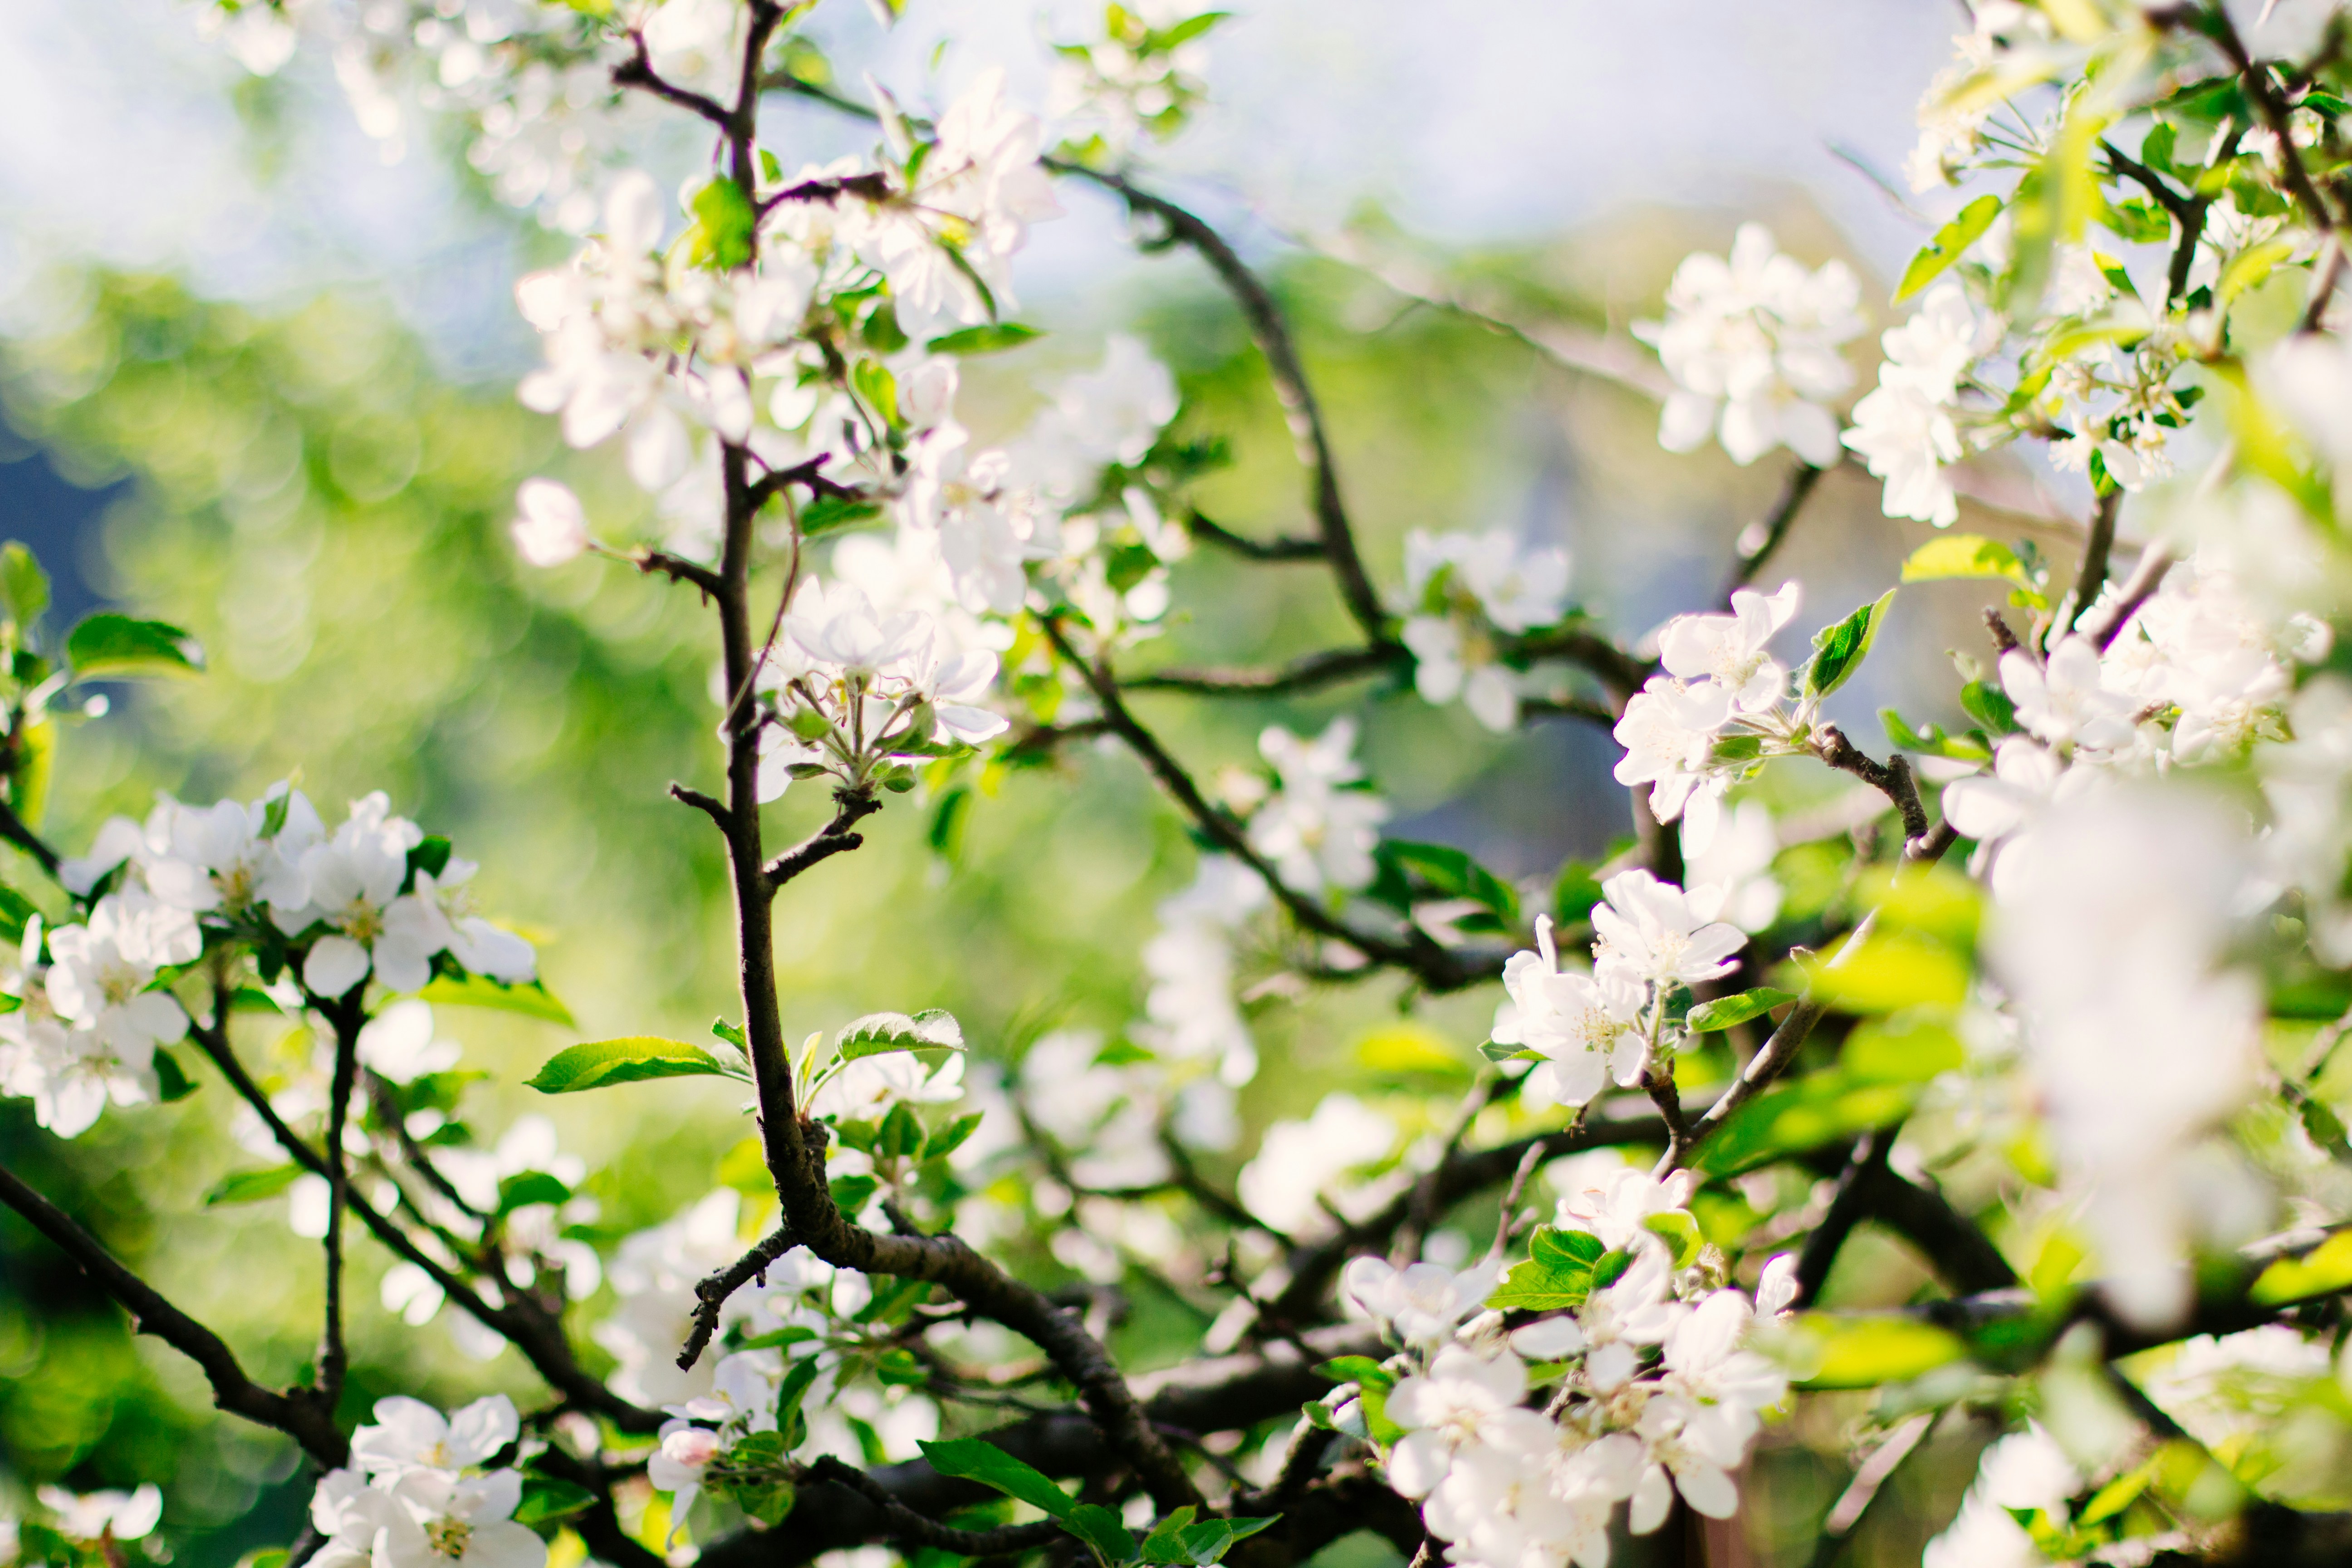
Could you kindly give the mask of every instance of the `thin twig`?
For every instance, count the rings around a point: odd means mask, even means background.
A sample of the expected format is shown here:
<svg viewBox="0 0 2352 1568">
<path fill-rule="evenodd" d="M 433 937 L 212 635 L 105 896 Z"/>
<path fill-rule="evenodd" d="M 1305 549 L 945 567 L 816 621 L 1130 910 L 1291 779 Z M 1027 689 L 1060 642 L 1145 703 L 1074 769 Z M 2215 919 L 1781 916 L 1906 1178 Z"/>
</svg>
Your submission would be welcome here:
<svg viewBox="0 0 2352 1568">
<path fill-rule="evenodd" d="M 1809 1307 L 1816 1299 L 1840 1250 L 1854 1228 L 1867 1216 L 1871 1173 L 1885 1168 L 1895 1136 L 1892 1129 L 1865 1134 L 1858 1142 L 1839 1180 L 1824 1215 L 1808 1237 L 1796 1264 L 1796 1304 Z"/>
<path fill-rule="evenodd" d="M 1829 767 L 1853 774 L 1885 795 L 1901 816 L 1906 841 L 1917 840 L 1928 832 L 1929 824 L 1907 759 L 1896 752 L 1884 764 L 1856 748 L 1836 724 L 1823 723 L 1815 729 L 1813 739 L 1817 755 Z"/>
<path fill-rule="evenodd" d="M 2098 497 L 2072 599 L 2073 610 L 2067 625 L 2077 626 L 2097 599 L 2108 578 L 2109 562 L 2124 492 L 2118 487 Z"/>
<path fill-rule="evenodd" d="M 1287 536 L 1268 540 L 1255 540 L 1233 532 L 1194 508 L 1186 514 L 1189 530 L 1196 538 L 1204 539 L 1229 552 L 1257 562 L 1297 562 L 1322 560 L 1325 552 L 1319 540 Z"/>
<path fill-rule="evenodd" d="M 690 1370 L 716 1333 L 725 1304 L 737 1289 L 756 1278 L 763 1283 L 767 1268 L 796 1244 L 789 1226 L 779 1226 L 732 1264 L 698 1282 L 695 1290 L 697 1305 L 692 1315 L 692 1328 L 677 1362 L 681 1370 Z"/>
<path fill-rule="evenodd" d="M 1740 554 L 1719 596 L 1719 604 L 1728 610 L 1733 594 L 1751 583 L 1782 545 L 1797 517 L 1825 470 L 1801 460 L 1790 472 L 1779 500 L 1763 521 L 1762 535 L 1755 548 Z"/>
<path fill-rule="evenodd" d="M 967 1531 L 945 1525 L 907 1508 L 887 1488 L 859 1470 L 829 1455 L 817 1458 L 808 1468 L 808 1475 L 816 1480 L 842 1486 L 862 1496 L 882 1514 L 887 1538 L 968 1558 L 1031 1552 L 1056 1539 L 1062 1530 L 1059 1521 L 1051 1519 L 985 1531 Z"/>
<path fill-rule="evenodd" d="M 2096 649 L 2104 653 L 2139 608 L 2156 593 L 2177 559 L 2168 546 L 2159 541 L 2146 547 L 2131 575 L 2126 579 L 2105 614 L 2078 624 L 2077 634 L 2089 639 Z"/>
<path fill-rule="evenodd" d="M 776 889 L 830 857 L 859 847 L 863 842 L 862 835 L 851 830 L 856 823 L 882 808 L 870 786 L 856 790 L 843 789 L 835 792 L 836 815 L 823 829 L 769 863 L 764 871 L 771 889 Z"/>
<path fill-rule="evenodd" d="M 1122 679 L 1121 684 L 1129 691 L 1171 691 L 1207 696 L 1275 696 L 1313 689 L 1405 666 L 1410 660 L 1406 650 L 1398 644 L 1381 644 L 1370 647 L 1328 650 L 1302 657 L 1286 666 L 1270 669 L 1244 668 L 1173 668 Z"/>
<path fill-rule="evenodd" d="M 320 1344 L 317 1394 L 323 1407 L 331 1411 L 339 1398 L 349 1363 L 344 1336 L 342 1289 L 344 1270 L 342 1222 L 349 1205 L 350 1175 L 344 1141 L 358 1068 L 357 1043 L 364 1016 L 356 989 L 339 1002 L 317 1004 L 332 1024 L 336 1040 L 327 1123 L 326 1152 L 330 1194 L 328 1225 L 322 1242 L 324 1270 L 324 1316 Z"/>
</svg>

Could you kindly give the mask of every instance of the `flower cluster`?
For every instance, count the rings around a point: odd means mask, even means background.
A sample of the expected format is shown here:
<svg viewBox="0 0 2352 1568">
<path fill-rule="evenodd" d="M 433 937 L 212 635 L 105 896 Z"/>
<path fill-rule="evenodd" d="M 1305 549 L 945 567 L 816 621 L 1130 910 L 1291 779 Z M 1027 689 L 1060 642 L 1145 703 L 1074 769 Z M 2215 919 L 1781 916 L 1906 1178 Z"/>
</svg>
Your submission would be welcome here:
<svg viewBox="0 0 2352 1568">
<path fill-rule="evenodd" d="M 1864 329 L 1857 278 L 1843 262 L 1832 260 L 1813 272 L 1777 249 L 1769 230 L 1752 222 L 1740 226 L 1727 258 L 1696 252 L 1679 266 L 1666 291 L 1664 321 L 1636 323 L 1634 334 L 1654 345 L 1675 387 L 1664 405 L 1659 441 L 1668 451 L 1692 451 L 1714 435 L 1735 461 L 1744 465 L 1783 445 L 1814 468 L 1830 467 L 1837 458 L 1838 419 L 1828 405 L 1852 384 L 1853 373 L 1839 349 Z"/>
<path fill-rule="evenodd" d="M 1910 321 L 1882 334 L 1885 359 L 1880 367 L 1878 386 L 1854 405 L 1853 425 L 1842 441 L 1864 459 L 1871 473 L 1885 481 L 1884 510 L 1888 516 L 1910 518 L 1945 527 L 1958 520 L 1957 497 L 1942 469 L 1960 460 L 1964 449 L 1953 405 L 1970 367 L 1998 342 L 2001 325 L 1997 318 L 1979 318 L 1959 283 L 1945 281 L 1929 291 Z"/>
<path fill-rule="evenodd" d="M 1927 1545 L 1921 1568 L 1984 1568 L 1990 1564 L 2034 1564 L 2046 1561 L 2018 1515 L 2041 1515 L 2044 1523 L 2065 1524 L 2070 1499 L 2082 1488 L 2083 1479 L 2058 1443 L 2037 1424 L 2003 1437 L 1987 1447 L 1979 1461 L 1978 1474 L 1951 1525 Z"/>
<path fill-rule="evenodd" d="M 88 856 L 62 862 L 58 879 L 88 906 L 83 921 L 47 928 L 37 916 L 25 925 L 10 1012 L 0 1016 L 0 1092 L 33 1099 L 39 1123 L 68 1138 L 89 1128 L 107 1104 L 141 1105 L 159 1097 L 156 1050 L 184 1037 L 189 1016 L 168 986 L 213 943 L 245 943 L 261 962 L 291 967 L 311 999 L 335 1001 L 373 977 L 390 992 L 421 989 L 441 963 L 509 984 L 532 980 L 536 958 L 529 942 L 472 912 L 468 882 L 478 868 L 427 842 L 417 825 L 392 816 L 381 791 L 352 804 L 349 819 L 331 834 L 302 793 L 281 784 L 259 800 L 198 808 L 163 797 L 143 824 L 118 816 L 103 824 Z"/>
<path fill-rule="evenodd" d="M 1672 992 L 1720 977 L 1735 968 L 1732 957 L 1748 941 L 1738 927 L 1713 919 L 1722 902 L 1722 889 L 1702 888 L 1688 892 L 1642 869 L 1619 873 L 1603 884 L 1604 902 L 1593 906 L 1593 964 L 1590 973 L 1560 970 L 1549 914 L 1537 917 L 1537 951 L 1515 953 L 1506 965 L 1504 982 L 1509 998 L 1498 1005 L 1490 1037 L 1496 1045 L 1521 1047 L 1520 1055 L 1537 1061 L 1525 1080 L 1523 1094 L 1530 1103 L 1580 1108 L 1603 1090 L 1612 1077 L 1622 1087 L 1635 1084 L 1674 1047 L 1665 1021 Z"/>
<path fill-rule="evenodd" d="M 1660 633 L 1660 652 L 1664 669 L 1630 700 L 1612 733 L 1626 753 L 1614 769 L 1619 783 L 1650 785 L 1649 808 L 1659 822 L 1667 824 L 1688 811 L 1700 850 L 1714 833 L 1722 796 L 1759 754 L 1803 749 L 1810 711 L 1785 711 L 1790 670 L 1769 655 L 1770 642 L 1797 613 L 1801 591 L 1793 582 L 1770 595 L 1744 588 L 1733 594 L 1731 614 L 1675 616 Z M 1719 742 L 1731 734 L 1753 740 L 1727 757 Z"/>
<path fill-rule="evenodd" d="M 1400 635 L 1415 659 L 1415 687 L 1424 700 L 1440 705 L 1460 698 L 1481 724 L 1500 733 L 1517 727 L 1520 693 L 1517 672 L 1501 660 L 1496 635 L 1516 636 L 1559 622 L 1565 611 L 1570 563 L 1567 552 L 1556 547 L 1531 547 L 1507 531 L 1435 535 L 1415 529 L 1405 544 L 1406 616 Z"/>
<path fill-rule="evenodd" d="M 1266 727 L 1260 736 L 1260 752 L 1275 772 L 1278 787 L 1250 816 L 1249 837 L 1252 847 L 1272 863 L 1284 883 L 1307 892 L 1361 889 L 1372 881 L 1376 868 L 1372 852 L 1379 840 L 1378 826 L 1390 815 L 1387 803 L 1363 786 L 1364 773 L 1353 754 L 1358 731 L 1354 719 L 1336 718 L 1316 740 L 1304 740 L 1279 725 Z"/>
<path fill-rule="evenodd" d="M 1176 135 L 1207 91 L 1202 78 L 1209 58 L 1203 37 L 1226 14 L 1213 11 L 1191 16 L 1181 0 L 1139 0 L 1136 4 L 1108 6 L 1103 38 L 1091 44 L 1058 44 L 1047 112 L 1093 129 L 1082 153 L 1117 158 L 1126 154 L 1143 132 L 1162 142 Z"/>
<path fill-rule="evenodd" d="M 1338 1422 L 1381 1442 L 1390 1486 L 1421 1503 L 1423 1521 L 1454 1564 L 1513 1565 L 1537 1560 L 1606 1568 L 1612 1517 L 1623 1501 L 1631 1531 L 1646 1535 L 1664 1522 L 1675 1492 L 1704 1516 L 1730 1518 L 1739 1500 L 1732 1476 L 1787 1385 L 1783 1373 L 1744 1342 L 1753 1323 L 1780 1315 L 1795 1296 L 1794 1258 L 1783 1256 L 1767 1267 L 1754 1300 L 1723 1281 L 1721 1257 L 1698 1245 L 1686 1173 L 1660 1182 L 1626 1168 L 1601 1187 L 1562 1201 L 1555 1226 L 1536 1232 L 1532 1254 L 1496 1291 L 1492 1262 L 1457 1275 L 1426 1262 L 1402 1270 L 1362 1258 L 1348 1267 L 1342 1288 L 1402 1352 L 1359 1384 Z M 1507 1326 L 1516 1300 L 1551 1291 L 1577 1305 Z M 1549 1387 L 1539 1410 L 1528 1403 L 1531 1390 Z"/>
<path fill-rule="evenodd" d="M 490 1468 L 490 1461 L 516 1447 L 521 1436 L 518 1414 L 506 1395 L 494 1395 L 466 1406 L 449 1417 L 415 1399 L 394 1395 L 375 1404 L 375 1424 L 361 1426 L 352 1436 L 352 1464 L 320 1477 L 310 1503 L 311 1525 L 324 1541 L 313 1560 L 329 1568 L 542 1568 L 549 1549 L 535 1532 L 512 1520 L 524 1490 L 522 1474 L 511 1465 Z"/>
</svg>

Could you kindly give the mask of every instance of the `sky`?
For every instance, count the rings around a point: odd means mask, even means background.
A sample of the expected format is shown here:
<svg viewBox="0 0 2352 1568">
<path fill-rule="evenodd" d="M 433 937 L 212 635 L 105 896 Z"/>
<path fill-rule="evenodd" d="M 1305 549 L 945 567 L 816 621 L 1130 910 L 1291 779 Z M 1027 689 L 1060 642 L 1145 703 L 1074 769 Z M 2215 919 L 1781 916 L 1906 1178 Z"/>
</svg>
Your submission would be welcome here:
<svg viewBox="0 0 2352 1568">
<path fill-rule="evenodd" d="M 1211 41 L 1212 111 L 1155 160 L 1164 183 L 1234 226 L 1256 253 L 1333 226 L 1361 201 L 1378 200 L 1413 230 L 1454 243 L 1526 239 L 1595 221 L 1631 202 L 1659 199 L 1732 210 L 1802 185 L 1873 263 L 1898 268 L 1918 231 L 1830 148 L 1841 144 L 1891 170 L 1909 146 L 1916 92 L 1947 57 L 1958 7 L 1928 0 L 1504 0 L 1440 8 L 1381 0 L 1240 0 Z M 55 256 L 184 272 L 204 293 L 266 300 L 352 281 L 380 284 L 460 373 L 492 371 L 529 350 L 505 300 L 517 258 L 509 226 L 450 197 L 452 179 L 427 148 L 388 166 L 356 128 L 323 60 L 301 58 L 263 93 L 200 32 L 196 0 L 16 0 L 13 47 L 0 60 L 0 321 L 39 319 L 40 295 L 23 287 Z M 846 82 L 870 68 L 911 101 L 940 98 L 989 63 L 1006 65 L 1016 97 L 1043 100 L 1045 38 L 1083 37 L 1086 8 L 1003 0 L 916 0 L 894 34 L 885 35 L 866 6 L 831 0 L 814 20 Z M 1032 290 L 1061 297 L 1117 288 L 1125 260 L 1108 208 L 1097 205 L 1075 223 L 1041 227 L 1022 267 Z M 866 138 L 803 110 L 770 136 L 820 157 Z M 932 79 L 928 65 L 941 37 L 954 38 Z"/>
</svg>

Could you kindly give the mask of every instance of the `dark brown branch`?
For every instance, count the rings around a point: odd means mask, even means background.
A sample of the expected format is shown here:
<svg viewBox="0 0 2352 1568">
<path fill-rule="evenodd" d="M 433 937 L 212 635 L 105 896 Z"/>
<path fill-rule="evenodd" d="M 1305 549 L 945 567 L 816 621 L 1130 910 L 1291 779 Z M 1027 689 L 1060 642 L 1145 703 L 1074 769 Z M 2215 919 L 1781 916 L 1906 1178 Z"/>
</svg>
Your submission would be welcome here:
<svg viewBox="0 0 2352 1568">
<path fill-rule="evenodd" d="M 1511 658 L 1530 663 L 1557 660 L 1580 666 L 1595 677 L 1608 693 L 1612 706 L 1619 709 L 1657 669 L 1655 663 L 1639 658 L 1588 629 L 1578 627 L 1498 639 L 1504 652 Z"/>
<path fill-rule="evenodd" d="M 2019 1283 L 2017 1274 L 1996 1246 L 1932 1185 L 1914 1183 L 1881 1163 L 1869 1176 L 1865 1201 L 1871 1215 L 1916 1246 L 1937 1277 L 1957 1292 L 1975 1293 L 2009 1289 Z"/>
<path fill-rule="evenodd" d="M 580 1366 L 557 1317 L 537 1310 L 528 1297 L 517 1294 L 507 1306 L 493 1308 L 466 1280 L 421 1247 L 392 1218 L 363 1203 L 352 1205 L 352 1213 L 388 1251 L 424 1270 L 450 1301 L 488 1328 L 508 1339 L 550 1385 L 578 1407 L 607 1417 L 623 1430 L 642 1433 L 656 1430 L 664 1417 L 621 1398 Z M 327 1161 L 280 1117 L 228 1044 L 224 1017 L 215 1017 L 214 1026 L 192 1028 L 191 1037 L 245 1102 L 253 1109 L 289 1158 L 312 1175 L 327 1176 Z"/>
<path fill-rule="evenodd" d="M 2107 580 L 2112 550 L 2124 491 L 2116 488 L 2099 497 L 2095 510 L 2073 595 L 2074 611 L 2069 625 L 2077 626 L 2095 603 Z"/>
<path fill-rule="evenodd" d="M 830 460 L 831 453 L 819 453 L 797 464 L 767 472 L 751 485 L 749 494 L 755 511 L 795 483 L 807 489 L 812 499 L 826 498 L 853 500 L 865 499 L 858 490 L 824 477 L 822 468 Z"/>
<path fill-rule="evenodd" d="M 1818 755 L 1827 766 L 1853 774 L 1886 795 L 1901 816 L 1906 842 L 1918 840 L 1929 831 L 1928 819 L 1907 760 L 1897 752 L 1883 764 L 1853 746 L 1839 727 L 1826 722 L 1816 729 L 1813 738 Z"/>
<path fill-rule="evenodd" d="M 1583 1126 L 1546 1133 L 1466 1153 L 1438 1169 L 1428 1207 L 1440 1216 L 1465 1197 L 1509 1181 L 1531 1149 L 1539 1149 L 1548 1160 L 1601 1146 L 1665 1145 L 1669 1136 L 1664 1121 L 1654 1115 L 1618 1119 L 1589 1119 Z M 1318 1314 L 1325 1292 L 1351 1257 L 1386 1251 L 1388 1238 L 1409 1220 L 1419 1184 L 1371 1215 L 1293 1254 L 1288 1258 L 1289 1282 L 1265 1307 L 1261 1316 L 1277 1327 L 1310 1321 Z"/>
<path fill-rule="evenodd" d="M 717 799 L 702 792 L 674 782 L 668 790 L 672 797 L 705 813 L 724 831 L 730 829 L 730 824 L 727 807 Z"/>
<path fill-rule="evenodd" d="M 681 1370 L 691 1369 L 716 1332 L 724 1305 L 738 1289 L 756 1279 L 764 1284 L 766 1270 L 795 1244 L 790 1227 L 780 1227 L 762 1239 L 737 1261 L 700 1280 L 694 1289 L 697 1300 L 691 1331 L 677 1361 Z"/>
<path fill-rule="evenodd" d="M 335 1060 L 331 1076 L 326 1134 L 327 1177 L 330 1189 L 328 1225 L 322 1242 L 324 1267 L 324 1315 L 319 1355 L 317 1394 L 324 1407 L 331 1412 L 339 1398 L 349 1363 L 344 1336 L 342 1290 L 344 1269 L 342 1223 L 349 1205 L 350 1176 L 344 1137 L 358 1070 L 357 1044 L 364 1016 L 357 986 L 341 1000 L 330 1003 L 312 997 L 313 1005 L 331 1021 L 335 1035 Z"/>
<path fill-rule="evenodd" d="M 646 45 L 639 33 L 629 34 L 633 57 L 613 68 L 612 79 L 616 87 L 636 87 L 692 113 L 724 131 L 733 123 L 731 112 L 709 97 L 667 81 L 653 70 Z"/>
<path fill-rule="evenodd" d="M 2275 140 L 2283 181 L 2314 226 L 2323 233 L 2332 233 L 2338 225 L 2335 211 L 2313 182 L 2292 137 L 2291 110 L 2271 77 L 2268 63 L 2253 60 L 2225 8 L 2218 4 L 2199 13 L 2199 24 L 2231 59 L 2259 117 Z"/>
<path fill-rule="evenodd" d="M 1182 243 L 1199 254 L 1234 299 L 1267 364 L 1269 375 L 1311 480 L 1311 503 L 1323 549 L 1349 610 L 1367 637 L 1376 643 L 1386 641 L 1389 617 L 1362 563 L 1339 491 L 1335 459 L 1320 412 L 1282 314 L 1270 291 L 1217 232 L 1191 211 L 1136 186 L 1123 175 L 1048 156 L 1041 161 L 1055 174 L 1087 180 L 1121 196 L 1132 215 L 1150 215 L 1165 226 L 1168 243 Z"/>
<path fill-rule="evenodd" d="M 1782 545 L 1794 521 L 1825 470 L 1801 461 L 1790 470 L 1780 498 L 1764 521 L 1762 538 L 1754 549 L 1739 555 L 1718 599 L 1719 605 L 1728 610 L 1733 593 L 1749 584 Z"/>
<path fill-rule="evenodd" d="M 648 575 L 657 573 L 668 575 L 674 582 L 692 583 L 707 598 L 718 592 L 719 579 L 708 568 L 668 552 L 647 548 L 641 551 L 633 558 L 641 573 Z"/>
<path fill-rule="evenodd" d="M 893 194 L 888 176 L 877 171 L 852 175 L 808 180 L 774 193 L 760 202 L 757 210 L 762 217 L 782 205 L 805 203 L 835 205 L 843 195 L 852 195 L 876 205 L 888 200 Z"/>
<path fill-rule="evenodd" d="M 1869 1215 L 1873 1173 L 1884 1171 L 1894 1142 L 1894 1129 L 1866 1134 L 1857 1142 L 1839 1180 L 1824 1215 L 1807 1238 L 1796 1266 L 1796 1305 L 1810 1306 L 1817 1298 L 1839 1251 L 1854 1228 Z"/>
<path fill-rule="evenodd" d="M 1059 621 L 1048 616 L 1040 623 L 1058 652 L 1079 671 L 1101 706 L 1105 720 L 1213 843 L 1255 870 L 1292 918 L 1307 930 L 1349 944 L 1376 963 L 1406 968 L 1433 990 L 1451 991 L 1499 973 L 1499 964 L 1470 964 L 1413 927 L 1399 941 L 1363 932 L 1339 918 L 1317 900 L 1288 887 L 1235 822 L 1207 801 L 1192 777 L 1128 710 L 1118 683 L 1102 663 L 1086 659 L 1074 648 Z"/>
<path fill-rule="evenodd" d="M 1330 650 L 1307 655 L 1279 668 L 1170 668 L 1124 679 L 1121 684 L 1129 691 L 1173 691 L 1209 696 L 1275 696 L 1309 690 L 1404 666 L 1410 657 L 1401 645 L 1383 644 L 1364 647 Z"/>
<path fill-rule="evenodd" d="M 2163 542 L 2154 542 L 2147 546 L 2134 570 L 2105 613 L 2077 625 L 2077 631 L 2104 654 L 2130 618 L 2158 590 L 2177 558 Z"/>
<path fill-rule="evenodd" d="M 52 879 L 57 876 L 61 862 L 59 857 L 21 820 L 11 805 L 0 800 L 0 837 L 31 856 Z"/>
<path fill-rule="evenodd" d="M 1604 729 L 1612 729 L 1621 716 L 1599 702 L 1572 697 L 1567 699 L 1523 698 L 1519 705 L 1521 716 L 1536 718 L 1557 717 L 1574 718 L 1596 724 Z"/>
<path fill-rule="evenodd" d="M 331 1408 L 306 1390 L 275 1391 L 254 1383 L 244 1372 L 233 1351 L 218 1335 L 177 1308 L 114 1257 L 75 1221 L 5 1168 L 0 1166 L 0 1198 L 68 1257 L 97 1285 L 130 1312 L 136 1332 L 159 1338 L 195 1362 L 207 1377 L 217 1408 L 289 1435 L 323 1468 L 339 1468 L 348 1459 L 348 1443 L 333 1423 Z"/>
<path fill-rule="evenodd" d="M 820 1456 L 807 1469 L 810 1477 L 853 1490 L 875 1506 L 882 1520 L 882 1533 L 899 1543 L 939 1550 L 971 1558 L 1032 1551 L 1055 1539 L 1062 1532 L 1059 1522 L 1051 1519 L 985 1531 L 971 1531 L 948 1526 L 910 1509 L 899 1501 L 887 1486 L 831 1456 Z"/>
<path fill-rule="evenodd" d="M 856 790 L 844 789 L 835 792 L 836 815 L 828 825 L 798 846 L 770 862 L 765 871 L 769 887 L 774 890 L 832 856 L 857 848 L 863 844 L 862 835 L 851 830 L 856 823 L 882 808 L 870 787 Z"/>
<path fill-rule="evenodd" d="M 1231 531 L 1193 508 L 1188 513 L 1188 527 L 1194 537 L 1205 539 L 1230 552 L 1258 562 L 1292 562 L 1321 560 L 1325 553 L 1319 540 L 1294 537 L 1281 537 L 1267 541 L 1254 540 Z"/>
</svg>

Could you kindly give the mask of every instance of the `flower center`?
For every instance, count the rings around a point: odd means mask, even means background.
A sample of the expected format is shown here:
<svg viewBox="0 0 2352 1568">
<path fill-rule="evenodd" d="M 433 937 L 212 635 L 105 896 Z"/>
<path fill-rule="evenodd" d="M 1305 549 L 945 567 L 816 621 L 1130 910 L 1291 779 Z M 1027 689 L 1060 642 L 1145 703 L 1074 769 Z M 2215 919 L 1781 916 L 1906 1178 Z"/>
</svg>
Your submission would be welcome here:
<svg viewBox="0 0 2352 1568">
<path fill-rule="evenodd" d="M 425 1532 L 433 1550 L 439 1554 L 453 1560 L 462 1559 L 468 1546 L 472 1531 L 469 1522 L 451 1517 L 444 1517 L 433 1521 L 425 1527 Z"/>
</svg>

